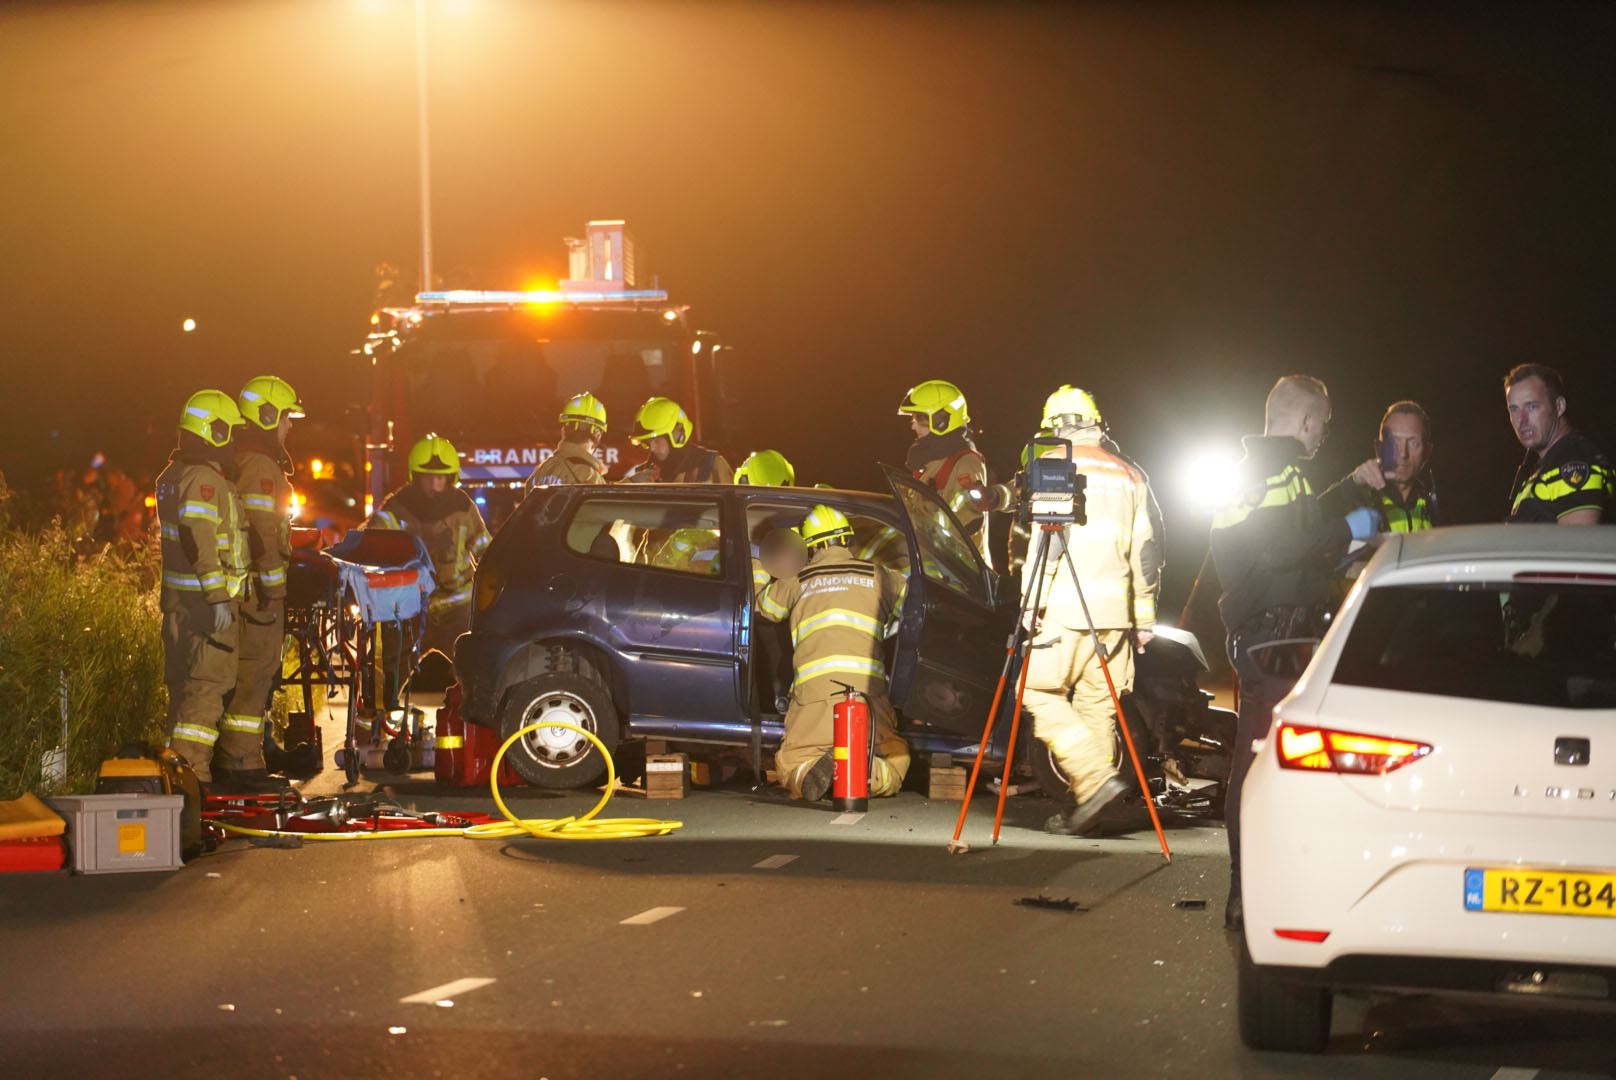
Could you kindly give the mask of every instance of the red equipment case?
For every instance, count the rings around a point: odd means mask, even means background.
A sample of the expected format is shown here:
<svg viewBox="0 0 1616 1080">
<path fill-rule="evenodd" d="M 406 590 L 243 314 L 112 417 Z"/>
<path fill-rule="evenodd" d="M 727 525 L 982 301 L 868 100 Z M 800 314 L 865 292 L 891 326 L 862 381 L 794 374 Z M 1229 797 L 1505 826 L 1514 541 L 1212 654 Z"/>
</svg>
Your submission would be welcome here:
<svg viewBox="0 0 1616 1080">
<path fill-rule="evenodd" d="M 66 849 L 61 836 L 49 836 L 0 840 L 0 872 L 21 871 L 55 871 L 63 869 L 66 864 Z"/>
<path fill-rule="evenodd" d="M 488 786 L 493 759 L 502 741 L 497 731 L 485 726 L 466 722 L 459 714 L 460 688 L 457 682 L 446 690 L 444 705 L 437 711 L 434 751 L 434 773 L 436 781 L 447 786 L 463 788 Z M 524 782 L 507 761 L 502 761 L 499 777 L 500 786 L 519 786 Z"/>
</svg>

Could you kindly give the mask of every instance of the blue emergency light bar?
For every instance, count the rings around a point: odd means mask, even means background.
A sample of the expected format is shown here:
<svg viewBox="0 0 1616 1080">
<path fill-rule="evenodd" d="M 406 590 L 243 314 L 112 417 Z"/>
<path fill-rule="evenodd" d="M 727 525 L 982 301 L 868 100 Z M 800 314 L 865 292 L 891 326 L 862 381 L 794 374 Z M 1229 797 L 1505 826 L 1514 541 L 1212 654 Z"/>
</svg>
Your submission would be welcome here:
<svg viewBox="0 0 1616 1080">
<path fill-rule="evenodd" d="M 527 304 L 643 302 L 660 303 L 668 301 L 667 293 L 662 290 L 568 291 L 550 290 L 526 291 L 498 290 L 448 290 L 418 293 L 415 298 L 418 304 Z"/>
</svg>

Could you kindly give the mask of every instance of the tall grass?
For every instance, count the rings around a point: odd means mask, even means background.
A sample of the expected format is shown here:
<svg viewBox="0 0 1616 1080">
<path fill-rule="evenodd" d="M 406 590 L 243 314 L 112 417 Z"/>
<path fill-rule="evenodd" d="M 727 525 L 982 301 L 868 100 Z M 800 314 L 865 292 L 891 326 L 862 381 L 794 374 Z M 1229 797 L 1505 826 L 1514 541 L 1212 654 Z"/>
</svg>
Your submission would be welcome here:
<svg viewBox="0 0 1616 1080">
<path fill-rule="evenodd" d="M 13 520 L 14 499 L 0 476 L 0 799 L 12 799 L 29 790 L 46 791 L 41 774 L 42 756 L 60 745 L 67 749 L 67 776 L 55 791 L 90 792 L 99 764 L 131 739 L 162 740 L 166 706 L 154 547 L 83 552 L 55 522 L 37 531 L 22 528 Z"/>
</svg>

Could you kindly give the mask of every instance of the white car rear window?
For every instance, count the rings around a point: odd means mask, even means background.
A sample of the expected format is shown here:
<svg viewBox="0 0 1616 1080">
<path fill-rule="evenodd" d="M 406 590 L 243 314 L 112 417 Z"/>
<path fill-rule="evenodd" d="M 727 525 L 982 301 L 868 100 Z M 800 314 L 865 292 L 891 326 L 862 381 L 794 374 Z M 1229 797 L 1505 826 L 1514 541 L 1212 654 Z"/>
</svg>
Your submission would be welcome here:
<svg viewBox="0 0 1616 1080">
<path fill-rule="evenodd" d="M 1575 709 L 1616 708 L 1616 584 L 1510 582 L 1379 586 L 1368 591 L 1332 676 L 1333 683 L 1463 698 Z"/>
</svg>

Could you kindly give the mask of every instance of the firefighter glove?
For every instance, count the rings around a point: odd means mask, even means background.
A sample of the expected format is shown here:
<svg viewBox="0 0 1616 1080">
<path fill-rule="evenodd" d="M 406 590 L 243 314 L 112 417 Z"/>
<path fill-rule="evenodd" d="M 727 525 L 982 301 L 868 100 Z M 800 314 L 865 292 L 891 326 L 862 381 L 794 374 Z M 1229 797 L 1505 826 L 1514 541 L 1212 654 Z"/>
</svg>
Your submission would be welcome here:
<svg viewBox="0 0 1616 1080">
<path fill-rule="evenodd" d="M 211 633 L 218 634 L 225 632 L 232 625 L 233 615 L 230 602 L 223 602 L 210 605 L 212 618 Z"/>
</svg>

